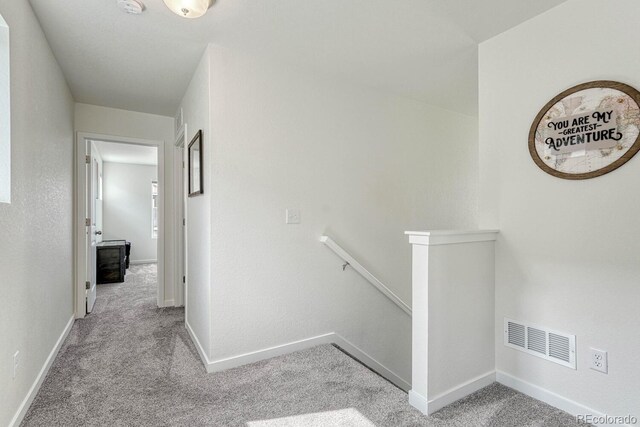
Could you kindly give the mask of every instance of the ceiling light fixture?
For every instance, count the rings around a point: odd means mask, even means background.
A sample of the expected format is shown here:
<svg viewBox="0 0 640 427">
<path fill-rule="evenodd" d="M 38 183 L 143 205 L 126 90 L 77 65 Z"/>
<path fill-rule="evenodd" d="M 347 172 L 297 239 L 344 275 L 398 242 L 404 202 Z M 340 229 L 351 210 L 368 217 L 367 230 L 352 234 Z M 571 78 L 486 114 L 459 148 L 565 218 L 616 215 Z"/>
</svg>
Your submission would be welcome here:
<svg viewBox="0 0 640 427">
<path fill-rule="evenodd" d="M 212 0 L 163 0 L 166 6 L 177 15 L 187 18 L 197 18 L 203 16 L 211 6 Z"/>
</svg>

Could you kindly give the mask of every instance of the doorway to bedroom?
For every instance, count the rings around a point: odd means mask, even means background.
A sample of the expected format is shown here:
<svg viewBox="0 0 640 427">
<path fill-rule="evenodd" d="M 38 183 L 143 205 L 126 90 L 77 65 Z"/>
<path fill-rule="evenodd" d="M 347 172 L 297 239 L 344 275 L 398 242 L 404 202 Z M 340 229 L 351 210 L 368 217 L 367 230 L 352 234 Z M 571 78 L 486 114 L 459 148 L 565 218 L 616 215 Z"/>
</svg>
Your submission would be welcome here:
<svg viewBox="0 0 640 427">
<path fill-rule="evenodd" d="M 162 234 L 162 184 L 159 170 L 161 151 L 152 141 L 134 140 L 85 135 L 78 136 L 78 224 L 78 276 L 76 306 L 77 318 L 93 313 L 99 313 L 108 305 L 132 302 L 123 299 L 163 301 L 162 263 L 160 246 Z"/>
</svg>

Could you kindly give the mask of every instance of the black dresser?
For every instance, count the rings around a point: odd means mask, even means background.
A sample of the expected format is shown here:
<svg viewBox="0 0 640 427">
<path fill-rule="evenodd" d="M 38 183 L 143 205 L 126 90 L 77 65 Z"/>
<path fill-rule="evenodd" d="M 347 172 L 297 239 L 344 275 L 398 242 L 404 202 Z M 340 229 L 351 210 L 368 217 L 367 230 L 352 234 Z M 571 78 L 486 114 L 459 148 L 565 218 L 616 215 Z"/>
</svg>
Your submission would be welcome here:
<svg viewBox="0 0 640 427">
<path fill-rule="evenodd" d="M 97 272 L 97 284 L 116 283 L 124 282 L 128 260 L 128 249 L 131 246 L 124 240 L 109 240 L 96 244 Z"/>
</svg>

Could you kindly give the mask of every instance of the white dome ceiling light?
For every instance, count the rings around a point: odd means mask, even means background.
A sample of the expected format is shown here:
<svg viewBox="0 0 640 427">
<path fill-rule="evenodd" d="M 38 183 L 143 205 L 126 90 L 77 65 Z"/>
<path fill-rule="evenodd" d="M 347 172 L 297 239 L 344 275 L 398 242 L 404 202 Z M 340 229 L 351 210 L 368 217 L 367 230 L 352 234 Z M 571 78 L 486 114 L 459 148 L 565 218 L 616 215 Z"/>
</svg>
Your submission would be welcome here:
<svg viewBox="0 0 640 427">
<path fill-rule="evenodd" d="M 163 0 L 166 6 L 177 15 L 187 18 L 197 18 L 203 16 L 211 6 L 213 0 Z"/>
<path fill-rule="evenodd" d="M 141 1 L 135 0 L 118 0 L 117 3 L 119 8 L 128 14 L 132 14 L 136 15 L 140 14 L 144 11 L 145 7 Z"/>
</svg>

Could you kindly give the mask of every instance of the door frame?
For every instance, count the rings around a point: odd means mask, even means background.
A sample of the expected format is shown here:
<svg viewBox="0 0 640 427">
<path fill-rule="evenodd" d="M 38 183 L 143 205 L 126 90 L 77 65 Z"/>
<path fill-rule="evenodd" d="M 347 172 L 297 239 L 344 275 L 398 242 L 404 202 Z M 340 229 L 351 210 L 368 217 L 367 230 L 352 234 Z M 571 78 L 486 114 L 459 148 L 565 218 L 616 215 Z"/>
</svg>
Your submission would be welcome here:
<svg viewBox="0 0 640 427">
<path fill-rule="evenodd" d="M 164 141 L 144 139 L 83 132 L 77 132 L 74 147 L 75 152 L 74 195 L 74 202 L 75 206 L 74 213 L 74 257 L 75 263 L 74 298 L 75 318 L 80 319 L 86 317 L 86 294 L 85 290 L 86 274 L 86 252 L 85 248 L 87 232 L 85 222 L 86 193 L 85 188 L 86 183 L 85 142 L 94 140 L 157 147 L 158 173 L 158 184 L 159 188 L 158 201 L 158 223 L 159 227 L 157 245 L 157 304 L 159 308 L 165 306 L 164 278 L 165 262 L 165 194 L 166 190 L 165 173 L 165 164 Z"/>
<path fill-rule="evenodd" d="M 186 148 L 188 144 L 187 137 L 187 124 L 183 124 L 178 131 L 174 145 L 174 235 L 175 261 L 174 296 L 175 306 L 186 306 L 186 298 L 188 278 L 187 277 L 187 225 L 186 220 L 187 216 L 186 159 Z"/>
</svg>

